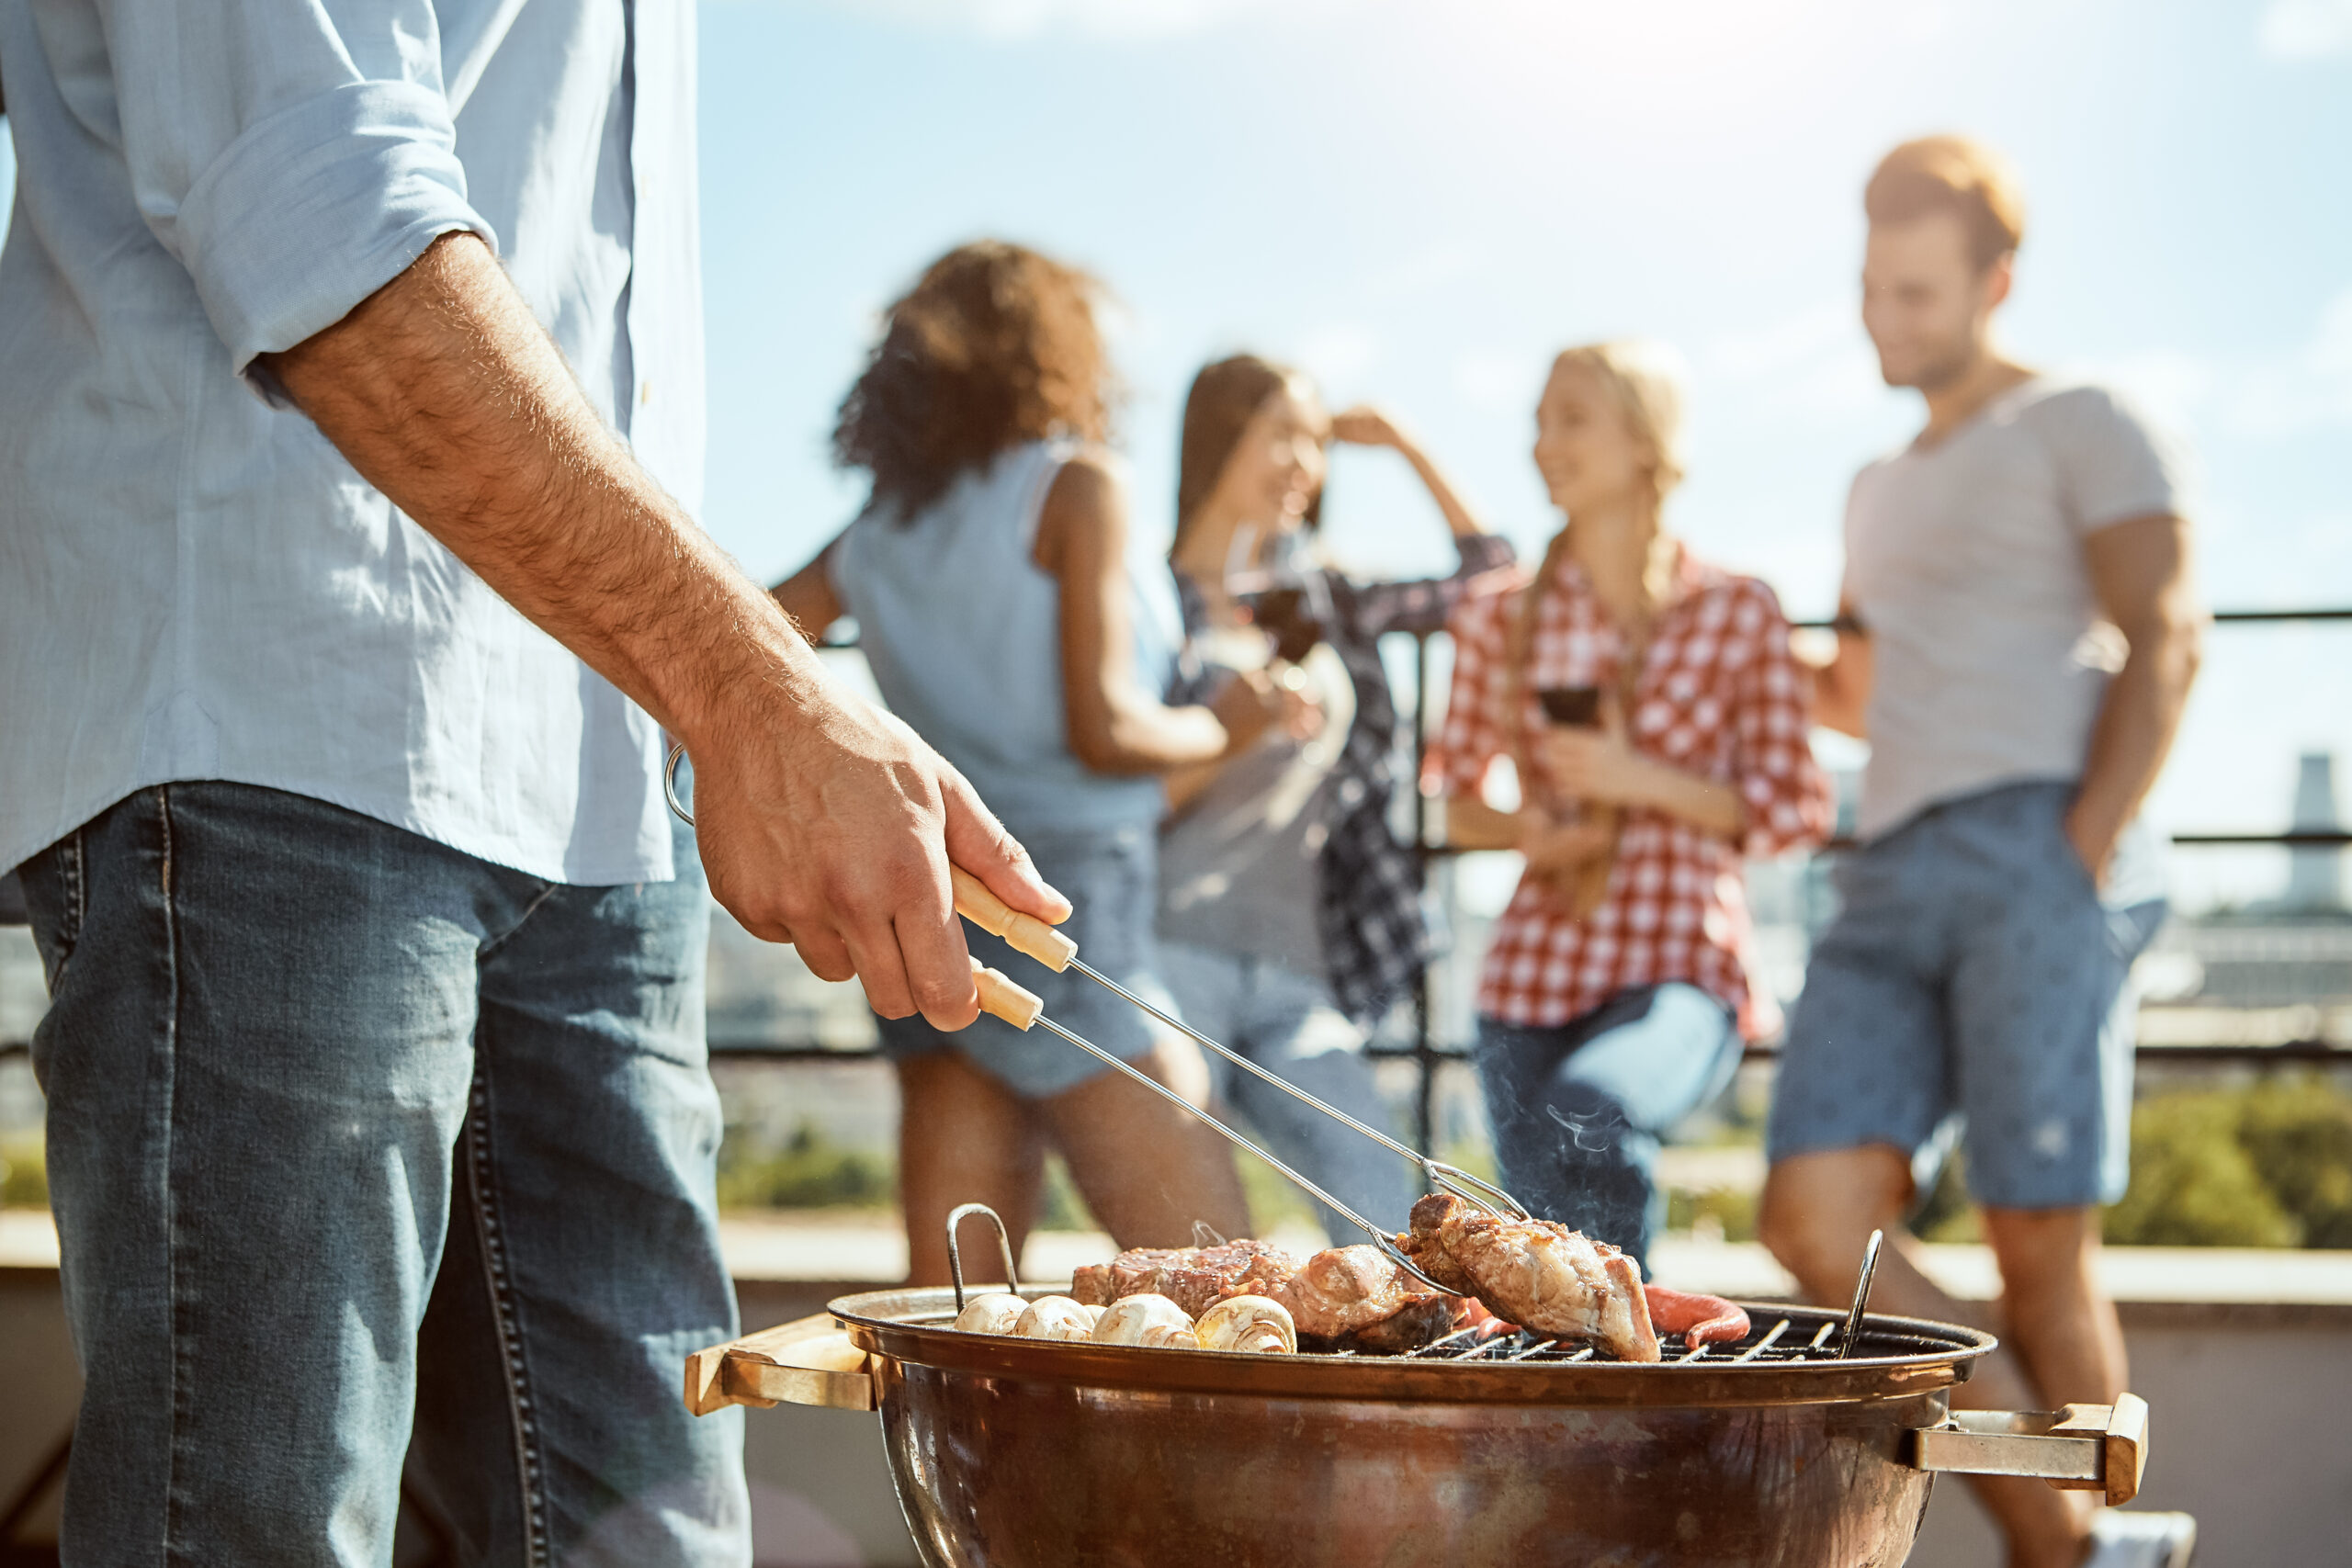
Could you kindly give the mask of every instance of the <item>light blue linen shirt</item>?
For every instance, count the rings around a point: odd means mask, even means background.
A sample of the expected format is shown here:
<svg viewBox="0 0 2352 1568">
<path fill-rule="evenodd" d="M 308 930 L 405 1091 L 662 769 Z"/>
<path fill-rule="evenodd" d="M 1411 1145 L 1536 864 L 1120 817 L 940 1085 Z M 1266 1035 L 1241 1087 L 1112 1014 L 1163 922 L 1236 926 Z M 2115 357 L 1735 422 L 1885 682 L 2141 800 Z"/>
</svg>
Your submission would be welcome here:
<svg viewBox="0 0 2352 1568">
<path fill-rule="evenodd" d="M 0 868 L 17 863 L 138 788 L 177 780 L 225 780 L 275 787 L 337 804 L 533 875 L 587 885 L 668 879 L 676 874 L 658 779 L 660 733 L 645 713 L 522 617 L 356 473 L 254 363 L 335 322 L 447 231 L 486 238 L 600 410 L 685 507 L 698 507 L 704 420 L 694 118 L 695 23 L 684 0 L 0 0 L 0 63 L 19 174 L 0 283 Z"/>
</svg>

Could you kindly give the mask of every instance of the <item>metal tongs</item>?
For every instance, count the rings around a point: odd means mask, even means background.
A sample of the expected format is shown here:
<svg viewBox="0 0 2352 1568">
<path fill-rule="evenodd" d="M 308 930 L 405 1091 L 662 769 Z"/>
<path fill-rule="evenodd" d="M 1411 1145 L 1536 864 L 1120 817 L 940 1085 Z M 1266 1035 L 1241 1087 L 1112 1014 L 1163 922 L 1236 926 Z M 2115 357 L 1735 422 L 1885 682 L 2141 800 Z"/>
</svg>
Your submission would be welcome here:
<svg viewBox="0 0 2352 1568">
<path fill-rule="evenodd" d="M 965 919 L 1057 973 L 1073 969 L 1103 986 L 1160 1022 L 1177 1030 L 1226 1060 L 1418 1166 L 1431 1187 L 1482 1207 L 1521 1219 L 1532 1218 L 1529 1211 L 1507 1191 L 1459 1168 L 1432 1158 L 1308 1093 L 1193 1028 L 1079 959 L 1076 942 L 1039 919 L 1011 909 L 971 874 L 951 866 L 956 908 Z M 1419 1269 L 1393 1236 L 1225 1122 L 1127 1062 L 1044 1016 L 1040 998 L 973 959 L 981 1009 L 1022 1030 L 1041 1025 L 1175 1104 L 1258 1157 L 1366 1234 L 1375 1247 L 1414 1278 L 1442 1292 L 1449 1289 Z"/>
<path fill-rule="evenodd" d="M 1192 1027 L 1079 959 L 1076 941 L 1041 919 L 1012 909 L 969 873 L 951 865 L 955 908 L 963 918 L 1056 973 L 1074 969 L 1238 1067 L 1419 1167 L 1429 1185 L 1482 1208 L 1521 1219 L 1532 1218 L 1529 1210 L 1510 1193 L 1458 1167 L 1434 1159 L 1314 1096 Z M 1364 1233 L 1390 1260 L 1434 1290 L 1449 1290 L 1417 1267 L 1390 1233 L 1378 1227 L 1316 1183 L 1223 1122 L 1125 1060 L 1043 1015 L 1043 999 L 975 958 L 971 962 L 982 1010 L 1023 1031 L 1040 1025 L 1170 1101 L 1266 1163 Z M 672 810 L 691 827 L 695 818 L 676 793 L 675 775 L 684 748 L 673 741 L 663 776 L 665 796 Z"/>
</svg>

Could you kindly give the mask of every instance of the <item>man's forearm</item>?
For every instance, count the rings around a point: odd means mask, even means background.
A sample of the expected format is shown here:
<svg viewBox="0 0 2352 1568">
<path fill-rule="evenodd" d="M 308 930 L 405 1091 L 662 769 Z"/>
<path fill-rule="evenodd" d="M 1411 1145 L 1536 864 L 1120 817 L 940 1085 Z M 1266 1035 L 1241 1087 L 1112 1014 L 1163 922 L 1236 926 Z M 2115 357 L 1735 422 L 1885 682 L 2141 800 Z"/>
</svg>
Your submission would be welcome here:
<svg viewBox="0 0 2352 1568">
<path fill-rule="evenodd" d="M 713 699 L 730 682 L 751 678 L 790 690 L 823 679 L 812 657 L 776 603 L 748 581 L 606 428 L 485 245 L 472 234 L 450 234 L 335 326 L 268 361 L 268 368 L 356 468 L 528 618 L 571 649 L 675 733 L 691 736 L 710 718 Z"/>
<path fill-rule="evenodd" d="M 2199 660 L 2200 636 L 2196 623 L 2179 619 L 2135 636 L 2125 665 L 2109 682 L 2094 729 L 2082 778 L 2069 820 L 2074 840 L 2098 874 L 2123 828 L 2134 818 L 2160 773 L 2174 740 Z"/>
</svg>

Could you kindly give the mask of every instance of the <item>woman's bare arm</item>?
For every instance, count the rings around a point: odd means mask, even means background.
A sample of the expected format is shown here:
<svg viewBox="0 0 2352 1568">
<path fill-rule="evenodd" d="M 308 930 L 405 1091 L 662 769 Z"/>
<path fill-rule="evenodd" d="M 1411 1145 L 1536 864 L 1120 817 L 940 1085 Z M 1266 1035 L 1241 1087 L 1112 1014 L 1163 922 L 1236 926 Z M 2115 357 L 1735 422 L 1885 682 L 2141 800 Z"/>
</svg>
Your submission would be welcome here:
<svg viewBox="0 0 2352 1568">
<path fill-rule="evenodd" d="M 1612 722 L 1606 728 L 1552 727 L 1539 739 L 1538 750 L 1547 779 L 1563 796 L 1601 805 L 1645 807 L 1677 817 L 1706 832 L 1736 840 L 1746 830 L 1748 808 L 1732 785 L 1686 771 L 1636 750 L 1626 741 L 1621 728 Z"/>
<path fill-rule="evenodd" d="M 791 619 L 805 638 L 813 645 L 820 642 L 827 628 L 842 616 L 844 610 L 831 581 L 827 562 L 840 540 L 837 536 L 810 562 L 770 590 L 771 596 Z"/>
<path fill-rule="evenodd" d="M 1152 774 L 1216 758 L 1226 750 L 1229 736 L 1208 707 L 1168 707 L 1144 688 L 1134 669 L 1125 502 L 1118 480 L 1099 463 L 1081 456 L 1062 467 L 1043 506 L 1033 559 L 1059 583 L 1061 662 L 1067 733 L 1071 750 L 1091 771 L 1110 775 Z"/>
</svg>

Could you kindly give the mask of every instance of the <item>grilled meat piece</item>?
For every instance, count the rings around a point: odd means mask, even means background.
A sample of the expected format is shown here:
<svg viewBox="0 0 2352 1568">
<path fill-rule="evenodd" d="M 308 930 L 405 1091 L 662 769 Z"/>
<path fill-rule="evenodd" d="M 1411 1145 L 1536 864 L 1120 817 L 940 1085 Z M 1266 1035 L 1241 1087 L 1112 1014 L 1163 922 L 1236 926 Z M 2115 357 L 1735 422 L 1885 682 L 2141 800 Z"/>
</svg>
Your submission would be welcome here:
<svg viewBox="0 0 2352 1568">
<path fill-rule="evenodd" d="M 1298 1267 L 1290 1254 L 1261 1241 L 1243 1239 L 1207 1247 L 1128 1250 L 1106 1264 L 1085 1266 L 1075 1271 L 1072 1292 L 1076 1301 L 1099 1306 L 1135 1294 L 1154 1293 L 1168 1297 L 1195 1319 L 1227 1294 L 1272 1293 L 1261 1287 L 1284 1281 Z M 1254 1282 L 1244 1287 L 1245 1275 Z"/>
<path fill-rule="evenodd" d="M 1419 1268 L 1442 1284 L 1462 1283 L 1498 1316 L 1551 1337 L 1595 1340 L 1620 1360 L 1656 1363 L 1661 1355 L 1637 1266 L 1617 1249 L 1554 1222 L 1502 1220 L 1442 1192 L 1419 1199 L 1411 1212 L 1412 1231 L 1397 1239 Z"/>
<path fill-rule="evenodd" d="M 1311 1256 L 1280 1288 L 1259 1291 L 1281 1302 L 1292 1312 L 1302 1343 L 1317 1350 L 1396 1354 L 1420 1347 L 1450 1331 L 1464 1303 L 1458 1297 L 1424 1290 L 1374 1246 L 1358 1245 L 1327 1249 Z"/>
<path fill-rule="evenodd" d="M 1107 1263 L 1077 1269 L 1071 1294 L 1081 1303 L 1102 1303 L 1140 1293 L 1164 1294 L 1196 1318 L 1219 1301 L 1247 1294 L 1272 1298 L 1291 1313 L 1300 1343 L 1313 1351 L 1392 1354 L 1417 1348 L 1448 1332 L 1464 1303 L 1421 1288 L 1376 1248 L 1367 1245 L 1323 1250 L 1302 1263 L 1284 1250 L 1256 1240 L 1240 1240 L 1208 1248 L 1133 1249 Z"/>
</svg>

